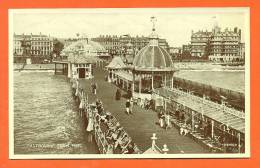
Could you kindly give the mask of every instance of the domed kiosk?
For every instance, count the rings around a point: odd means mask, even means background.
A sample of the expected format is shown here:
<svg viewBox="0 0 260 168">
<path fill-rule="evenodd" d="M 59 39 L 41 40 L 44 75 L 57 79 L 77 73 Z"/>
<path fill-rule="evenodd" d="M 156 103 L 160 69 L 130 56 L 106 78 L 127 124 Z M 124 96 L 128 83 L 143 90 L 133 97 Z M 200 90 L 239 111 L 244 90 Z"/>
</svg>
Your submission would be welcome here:
<svg viewBox="0 0 260 168">
<path fill-rule="evenodd" d="M 159 40 L 158 36 L 155 31 L 155 24 L 156 18 L 151 16 L 151 20 L 153 24 L 152 32 L 150 36 L 150 41 L 148 45 L 141 49 L 135 57 L 133 61 L 132 74 L 133 72 L 133 81 L 138 80 L 138 82 L 133 82 L 132 85 L 132 91 L 134 94 L 138 91 L 140 96 L 143 93 L 152 93 L 154 89 L 160 87 L 170 85 L 170 87 L 173 87 L 173 75 L 175 71 L 171 57 L 167 51 L 163 48 L 159 46 L 159 44 L 158 40 Z"/>
<path fill-rule="evenodd" d="M 104 59 L 104 57 L 108 57 L 109 56 L 106 50 L 103 46 L 96 42 L 90 40 L 86 37 L 82 36 L 62 50 L 61 54 L 62 58 L 53 61 L 55 64 L 55 74 L 57 74 L 56 69 L 56 63 L 57 65 L 61 64 L 62 66 L 62 74 L 66 74 L 70 78 L 79 78 L 90 79 L 94 77 L 93 70 L 93 66 L 94 64 L 103 65 Z"/>
</svg>

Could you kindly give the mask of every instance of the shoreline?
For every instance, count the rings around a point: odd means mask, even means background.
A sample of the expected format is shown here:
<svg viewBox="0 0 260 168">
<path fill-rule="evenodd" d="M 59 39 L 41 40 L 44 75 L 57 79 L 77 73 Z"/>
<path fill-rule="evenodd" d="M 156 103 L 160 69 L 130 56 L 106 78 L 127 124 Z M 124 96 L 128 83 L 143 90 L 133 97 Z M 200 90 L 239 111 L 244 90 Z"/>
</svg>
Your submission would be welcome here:
<svg viewBox="0 0 260 168">
<path fill-rule="evenodd" d="M 56 70 L 52 69 L 21 69 L 23 70 L 17 69 L 12 70 L 15 72 L 53 72 Z"/>
<path fill-rule="evenodd" d="M 177 72 L 182 72 L 180 71 L 188 72 L 186 71 L 204 72 L 202 71 L 209 72 L 243 72 L 246 70 L 244 69 L 177 69 Z M 56 71 L 53 69 L 15 69 L 12 71 L 17 72 L 22 72 L 24 71 L 29 72 L 27 71 L 35 72 L 40 71 L 40 72 L 44 71 L 48 71 L 52 72 Z"/>
<path fill-rule="evenodd" d="M 194 63 L 180 63 L 176 62 L 175 64 L 174 62 L 174 66 L 177 71 L 210 71 L 219 72 L 228 72 L 245 71 L 245 66 L 224 66 L 216 64 L 210 63 L 192 62 Z M 55 68 L 54 64 L 31 64 L 25 65 L 13 63 L 13 70 L 16 71 L 54 71 L 55 69 Z"/>
</svg>

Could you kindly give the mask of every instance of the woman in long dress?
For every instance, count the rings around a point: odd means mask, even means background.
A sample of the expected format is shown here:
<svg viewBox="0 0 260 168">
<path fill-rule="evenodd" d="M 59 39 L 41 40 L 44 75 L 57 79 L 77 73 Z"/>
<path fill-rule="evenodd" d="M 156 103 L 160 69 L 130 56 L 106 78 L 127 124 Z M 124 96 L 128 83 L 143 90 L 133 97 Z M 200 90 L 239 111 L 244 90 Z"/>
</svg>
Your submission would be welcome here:
<svg viewBox="0 0 260 168">
<path fill-rule="evenodd" d="M 171 127 L 170 117 L 169 113 L 166 113 L 165 118 L 165 128 L 166 130 Z"/>
<path fill-rule="evenodd" d="M 93 135 L 94 125 L 94 120 L 92 112 L 89 113 L 88 121 L 88 125 L 86 130 L 88 133 L 88 142 L 92 142 L 92 135 L 93 137 L 92 133 Z"/>
<path fill-rule="evenodd" d="M 84 104 L 84 98 L 82 98 L 80 102 L 79 109 L 80 115 L 82 118 L 83 109 L 84 111 L 84 106 L 85 102 Z"/>
<path fill-rule="evenodd" d="M 164 124 L 163 119 L 164 115 L 162 111 L 161 110 L 158 114 L 159 122 L 160 127 L 162 128 Z"/>
</svg>

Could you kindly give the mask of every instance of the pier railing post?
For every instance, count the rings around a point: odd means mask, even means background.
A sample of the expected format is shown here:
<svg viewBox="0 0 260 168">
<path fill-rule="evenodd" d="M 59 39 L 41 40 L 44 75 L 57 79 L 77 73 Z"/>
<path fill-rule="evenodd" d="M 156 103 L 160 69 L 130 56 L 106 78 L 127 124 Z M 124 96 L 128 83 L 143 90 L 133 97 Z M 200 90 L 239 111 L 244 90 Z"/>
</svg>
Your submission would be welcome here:
<svg viewBox="0 0 260 168">
<path fill-rule="evenodd" d="M 238 135 L 238 153 L 241 153 L 241 136 L 239 132 Z"/>
<path fill-rule="evenodd" d="M 54 63 L 55 67 L 55 71 L 54 73 L 56 76 L 56 70 L 57 72 L 56 67 L 56 63 Z"/>
<path fill-rule="evenodd" d="M 213 140 L 214 136 L 214 121 L 212 119 L 211 124 L 212 127 L 211 128 L 211 137 Z"/>
<path fill-rule="evenodd" d="M 164 144 L 163 147 L 162 152 L 163 150 L 164 154 L 168 154 L 167 153 L 169 150 L 166 144 Z"/>
</svg>

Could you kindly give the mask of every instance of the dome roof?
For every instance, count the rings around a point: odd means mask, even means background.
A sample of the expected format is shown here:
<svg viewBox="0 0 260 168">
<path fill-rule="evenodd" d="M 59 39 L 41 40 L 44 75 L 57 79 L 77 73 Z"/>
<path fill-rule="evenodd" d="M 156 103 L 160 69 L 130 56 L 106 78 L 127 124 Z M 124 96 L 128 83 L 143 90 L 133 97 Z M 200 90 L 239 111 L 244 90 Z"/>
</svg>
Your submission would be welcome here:
<svg viewBox="0 0 260 168">
<path fill-rule="evenodd" d="M 136 71 L 174 71 L 174 68 L 173 63 L 171 57 L 167 51 L 163 48 L 157 45 L 153 45 L 152 40 L 147 46 L 141 49 L 135 57 L 133 62 L 133 66 Z"/>
<path fill-rule="evenodd" d="M 65 52 L 71 52 L 78 51 L 88 53 L 86 54 L 91 55 L 95 56 L 95 53 L 102 52 L 106 52 L 106 50 L 102 45 L 97 42 L 96 42 L 89 40 L 79 40 L 71 44 L 62 51 Z"/>
<path fill-rule="evenodd" d="M 62 55 L 67 56 L 67 60 L 74 63 L 93 63 L 100 59 L 98 56 L 99 56 L 99 53 L 106 52 L 105 48 L 98 43 L 93 41 L 87 40 L 84 39 L 84 40 L 81 39 L 71 44 L 62 50 Z"/>
<path fill-rule="evenodd" d="M 158 43 L 159 38 L 155 30 L 155 25 L 156 19 L 155 17 L 151 17 L 151 21 L 153 24 L 152 32 L 149 37 L 150 41 L 148 45 L 141 49 L 135 57 L 133 61 L 133 69 L 136 71 L 149 71 L 151 72 L 160 71 L 162 72 L 169 71 L 167 72 L 174 71 L 174 68 L 173 63 L 171 57 L 167 51 L 163 48 L 159 46 L 159 41 Z"/>
</svg>

